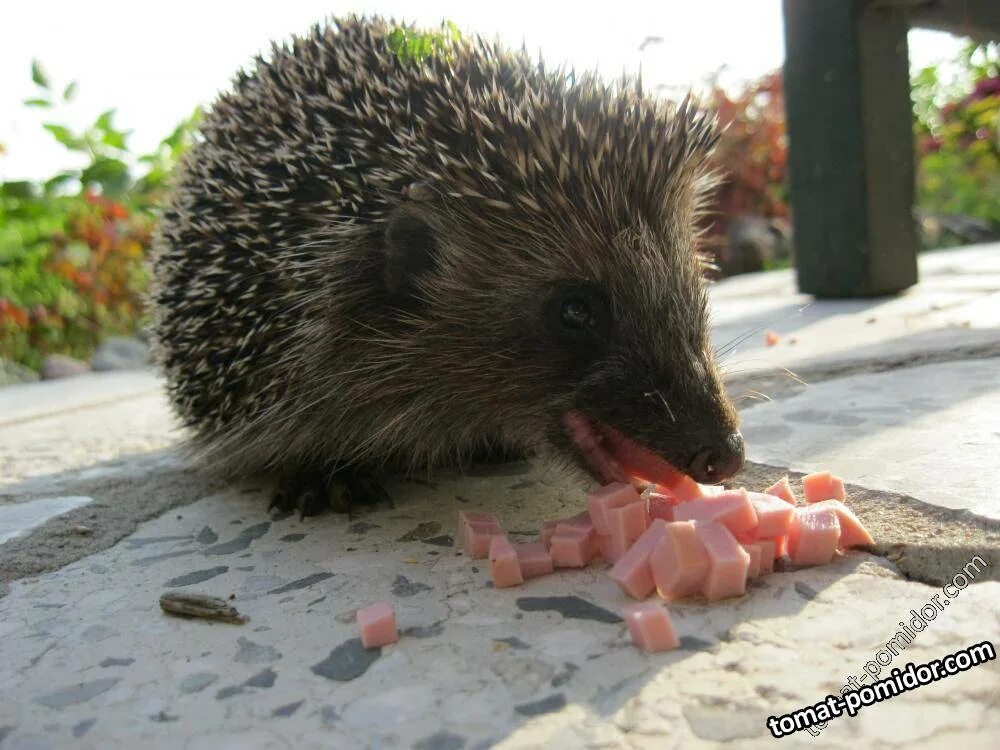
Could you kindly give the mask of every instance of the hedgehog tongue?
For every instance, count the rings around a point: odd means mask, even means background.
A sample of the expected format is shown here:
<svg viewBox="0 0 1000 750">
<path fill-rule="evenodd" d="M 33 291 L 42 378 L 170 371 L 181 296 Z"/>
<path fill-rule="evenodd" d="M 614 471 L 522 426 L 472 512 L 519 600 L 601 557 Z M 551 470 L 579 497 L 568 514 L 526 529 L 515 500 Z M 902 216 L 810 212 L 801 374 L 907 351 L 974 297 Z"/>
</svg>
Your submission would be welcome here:
<svg viewBox="0 0 1000 750">
<path fill-rule="evenodd" d="M 628 438 L 618 430 L 603 424 L 592 424 L 588 418 L 579 412 L 573 411 L 565 414 L 563 420 L 569 436 L 600 479 L 605 482 L 632 482 L 642 486 L 649 482 L 670 487 L 685 476 L 671 464 L 640 444 Z"/>
<path fill-rule="evenodd" d="M 581 453 L 600 480 L 606 483 L 617 482 L 628 482 L 629 478 L 615 457 L 606 449 L 602 445 L 603 438 L 594 431 L 588 419 L 580 413 L 575 411 L 566 413 L 563 418 L 564 425 L 572 441 Z"/>
<path fill-rule="evenodd" d="M 671 487 L 684 478 L 685 474 L 655 453 L 627 437 L 613 427 L 598 424 L 597 428 L 603 436 L 606 449 L 617 459 L 618 463 L 626 469 L 626 473 L 631 477 L 664 486 Z"/>
</svg>

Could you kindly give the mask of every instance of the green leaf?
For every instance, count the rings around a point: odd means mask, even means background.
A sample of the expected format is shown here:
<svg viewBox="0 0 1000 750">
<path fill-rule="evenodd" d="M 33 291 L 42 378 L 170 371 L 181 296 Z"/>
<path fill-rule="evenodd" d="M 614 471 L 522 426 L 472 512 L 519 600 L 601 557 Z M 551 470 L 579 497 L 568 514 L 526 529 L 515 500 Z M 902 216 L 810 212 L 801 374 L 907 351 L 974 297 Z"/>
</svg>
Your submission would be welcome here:
<svg viewBox="0 0 1000 750">
<path fill-rule="evenodd" d="M 394 28 L 387 37 L 387 47 L 395 54 L 399 54 L 405 41 L 406 34 L 402 28 Z"/>
<path fill-rule="evenodd" d="M 112 121 L 116 111 L 115 108 L 102 112 L 94 122 L 94 127 L 104 131 L 113 130 L 114 128 Z"/>
<path fill-rule="evenodd" d="M 126 139 L 130 132 L 128 132 L 113 130 L 107 130 L 101 138 L 101 142 L 118 150 L 127 150 Z"/>
<path fill-rule="evenodd" d="M 128 166 L 123 162 L 117 159 L 105 158 L 98 158 L 81 173 L 81 182 L 85 185 L 97 183 L 102 187 L 105 194 L 111 196 L 117 196 L 128 186 L 129 178 Z"/>
<path fill-rule="evenodd" d="M 31 98 L 33 99 L 28 99 L 23 102 L 25 106 L 41 108 L 51 108 L 52 104 L 49 100 L 40 98 Z"/>
<path fill-rule="evenodd" d="M 32 60 L 31 67 L 32 74 L 31 72 L 33 82 L 42 88 L 48 90 L 50 86 L 49 80 L 38 60 Z"/>
<path fill-rule="evenodd" d="M 60 172 L 45 182 L 44 187 L 46 193 L 51 193 L 63 185 L 73 180 L 77 177 L 77 172 Z"/>
<path fill-rule="evenodd" d="M 81 140 L 77 137 L 65 126 L 53 123 L 45 123 L 42 127 L 53 135 L 58 142 L 73 150 L 82 150 Z"/>
<path fill-rule="evenodd" d="M 75 96 L 77 89 L 77 81 L 71 81 L 65 88 L 62 95 L 63 101 L 70 102 Z"/>
<path fill-rule="evenodd" d="M 34 197 L 34 192 L 32 183 L 28 181 L 10 181 L 0 183 L 0 196 L 5 198 L 28 199 Z"/>
</svg>

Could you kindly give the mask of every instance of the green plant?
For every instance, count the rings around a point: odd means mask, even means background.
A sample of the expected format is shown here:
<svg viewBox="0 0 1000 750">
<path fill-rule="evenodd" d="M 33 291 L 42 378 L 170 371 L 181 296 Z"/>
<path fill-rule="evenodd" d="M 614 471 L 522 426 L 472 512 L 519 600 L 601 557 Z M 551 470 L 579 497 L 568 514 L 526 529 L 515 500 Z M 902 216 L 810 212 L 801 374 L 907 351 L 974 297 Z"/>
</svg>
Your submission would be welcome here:
<svg viewBox="0 0 1000 750">
<path fill-rule="evenodd" d="M 421 31 L 408 27 L 395 27 L 387 37 L 387 47 L 403 64 L 420 63 L 434 55 L 439 55 L 446 58 L 450 55 L 453 45 L 460 40 L 461 36 L 458 27 L 452 22 L 447 20 L 442 22 L 439 31 Z"/>
<path fill-rule="evenodd" d="M 750 216 L 770 221 L 777 227 L 783 226 L 789 215 L 786 181 L 787 156 L 788 152 L 781 73 L 774 71 L 731 91 L 719 84 L 717 76 L 710 79 L 706 104 L 717 112 L 722 133 L 711 163 L 719 180 L 710 202 L 702 248 L 714 257 L 721 274 L 730 273 L 736 269 L 751 270 L 740 256 L 745 255 L 739 246 L 731 248 L 730 231 L 734 219 Z M 781 258 L 761 252 L 763 267 L 774 267 L 776 263 L 787 264 L 786 249 L 782 248 Z"/>
<path fill-rule="evenodd" d="M 919 207 L 931 213 L 965 215 L 984 220 L 1000 231 L 1000 43 L 968 43 L 953 63 L 959 74 L 948 78 L 934 65 L 915 72 L 912 82 L 918 162 L 917 194 Z"/>
<path fill-rule="evenodd" d="M 717 112 L 722 132 L 714 157 L 714 166 L 721 176 L 713 208 L 720 230 L 728 217 L 742 214 L 751 214 L 765 218 L 786 217 L 788 213 L 786 179 L 787 145 L 782 78 L 780 72 L 773 72 L 749 83 L 736 92 L 729 92 L 714 81 L 708 99 L 709 105 Z"/>
<path fill-rule="evenodd" d="M 114 110 L 107 110 L 85 129 L 76 131 L 61 123 L 48 121 L 41 126 L 69 151 L 86 157 L 80 169 L 61 171 L 49 179 L 36 181 L 9 181 L 0 183 L 0 356 L 37 368 L 49 351 L 86 358 L 101 339 L 112 333 L 134 333 L 141 324 L 148 276 L 145 261 L 154 220 L 153 209 L 163 192 L 171 169 L 193 140 L 199 112 L 186 119 L 149 154 L 137 156 L 128 148 L 128 132 L 114 126 Z M 32 77 L 38 92 L 24 104 L 53 115 L 75 95 L 75 82 L 56 88 L 38 63 L 32 64 Z"/>
</svg>

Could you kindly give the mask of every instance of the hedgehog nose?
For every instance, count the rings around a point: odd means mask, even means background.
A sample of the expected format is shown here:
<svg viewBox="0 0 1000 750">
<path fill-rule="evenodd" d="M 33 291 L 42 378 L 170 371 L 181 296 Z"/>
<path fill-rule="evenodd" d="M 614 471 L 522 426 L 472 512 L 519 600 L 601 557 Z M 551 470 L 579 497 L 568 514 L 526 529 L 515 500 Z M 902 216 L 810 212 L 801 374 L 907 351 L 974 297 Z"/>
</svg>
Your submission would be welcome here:
<svg viewBox="0 0 1000 750">
<path fill-rule="evenodd" d="M 701 483 L 717 483 L 734 475 L 743 467 L 745 458 L 745 447 L 741 433 L 737 431 L 730 435 L 718 445 L 707 447 L 695 452 L 686 468 L 686 473 L 692 478 Z"/>
</svg>

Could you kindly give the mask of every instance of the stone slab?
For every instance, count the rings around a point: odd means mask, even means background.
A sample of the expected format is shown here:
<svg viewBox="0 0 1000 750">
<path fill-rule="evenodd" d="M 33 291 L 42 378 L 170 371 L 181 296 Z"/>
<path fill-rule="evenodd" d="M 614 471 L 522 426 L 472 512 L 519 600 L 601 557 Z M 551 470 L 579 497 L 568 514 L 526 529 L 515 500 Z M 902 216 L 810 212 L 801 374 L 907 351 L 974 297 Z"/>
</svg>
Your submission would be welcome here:
<svg viewBox="0 0 1000 750">
<path fill-rule="evenodd" d="M 850 376 L 811 385 L 793 397 L 759 405 L 744 413 L 741 428 L 747 440 L 750 460 L 800 471 L 833 470 L 854 484 L 910 495 L 925 502 L 1000 519 L 1000 492 L 996 490 L 1000 466 L 1000 358 L 919 366 L 881 373 Z"/>
<path fill-rule="evenodd" d="M 893 297 L 841 300 L 816 300 L 797 292 L 792 270 L 750 274 L 726 279 L 711 288 L 714 346 L 722 352 L 723 369 L 735 378 L 786 367 L 794 371 L 819 369 L 844 362 L 927 356 L 929 352 L 943 352 L 992 346 L 994 356 L 1000 353 L 1000 245 L 980 245 L 962 249 L 924 253 L 919 257 L 920 283 L 903 294 Z M 763 333 L 770 329 L 782 337 L 777 345 L 766 346 Z"/>
<path fill-rule="evenodd" d="M 855 552 L 824 568 L 779 573 L 753 585 L 746 597 L 710 605 L 694 601 L 670 605 L 683 645 L 674 652 L 650 656 L 636 651 L 614 614 L 628 601 L 600 567 L 558 573 L 514 589 L 491 589 L 486 564 L 461 557 L 449 543 L 458 509 L 492 508 L 516 537 L 536 529 L 542 519 L 582 506 L 580 483 L 543 468 L 497 467 L 499 473 L 390 485 L 396 508 L 377 510 L 351 522 L 341 516 L 271 518 L 265 512 L 267 488 L 230 488 L 146 523 L 115 546 L 55 571 L 14 583 L 0 605 L 0 732 L 4 748 L 377 748 L 773 747 L 764 720 L 837 692 L 897 632 L 898 623 L 940 590 L 900 579 L 885 560 Z M 816 738 L 802 735 L 782 740 L 788 747 L 935 746 L 992 747 L 1000 730 L 1000 664 L 994 662 L 863 710 L 855 719 L 838 719 Z M 995 635 L 1000 617 L 1000 583 L 984 582 L 962 589 L 898 658 L 920 663 Z M 157 597 L 170 588 L 228 597 L 251 621 L 243 626 L 169 617 L 158 610 Z M 378 653 L 360 651 L 352 611 L 378 598 L 393 602 L 403 639 Z"/>
<path fill-rule="evenodd" d="M 93 502 L 93 498 L 85 496 L 63 496 L 38 499 L 16 504 L 0 505 L 0 545 L 29 531 L 57 516 Z"/>
<path fill-rule="evenodd" d="M 117 461 L 130 454 L 143 454 L 177 444 L 182 437 L 175 418 L 168 408 L 161 381 L 145 373 L 118 372 L 90 375 L 63 381 L 49 381 L 0 389 L 0 459 L 0 505 L 11 485 L 29 478 L 73 471 L 83 471 L 101 463 Z M 8 391 L 18 391 L 12 398 Z"/>
<path fill-rule="evenodd" d="M 0 427 L 27 419 L 54 414 L 101 403 L 117 402 L 139 395 L 161 392 L 163 383 L 154 373 L 145 371 L 122 371 L 110 373 L 90 373 L 73 378 L 18 384 L 0 389 Z"/>
</svg>

